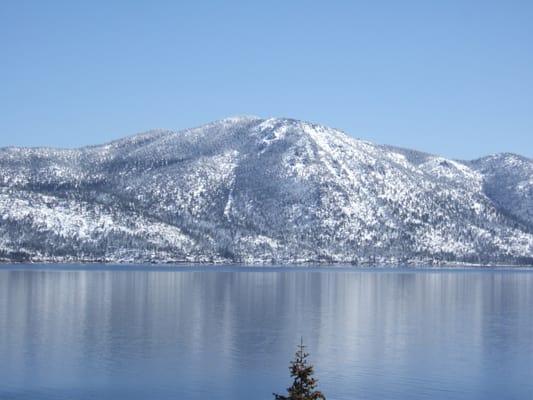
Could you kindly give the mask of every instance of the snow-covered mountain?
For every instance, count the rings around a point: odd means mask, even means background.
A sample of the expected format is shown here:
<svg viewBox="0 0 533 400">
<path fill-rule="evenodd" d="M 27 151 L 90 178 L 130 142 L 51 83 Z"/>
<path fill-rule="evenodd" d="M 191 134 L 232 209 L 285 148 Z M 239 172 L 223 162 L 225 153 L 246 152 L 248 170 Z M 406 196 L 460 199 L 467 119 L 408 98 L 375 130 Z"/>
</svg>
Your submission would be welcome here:
<svg viewBox="0 0 533 400">
<path fill-rule="evenodd" d="M 262 119 L 251 116 L 227 119 L 184 131 L 152 131 L 99 146 L 70 150 L 39 148 L 0 148 L 0 260 L 146 262 L 267 262 L 412 263 L 449 262 L 533 264 L 533 160 L 516 155 L 501 154 L 474 161 L 463 162 L 409 150 L 373 144 L 320 125 L 289 119 Z"/>
</svg>

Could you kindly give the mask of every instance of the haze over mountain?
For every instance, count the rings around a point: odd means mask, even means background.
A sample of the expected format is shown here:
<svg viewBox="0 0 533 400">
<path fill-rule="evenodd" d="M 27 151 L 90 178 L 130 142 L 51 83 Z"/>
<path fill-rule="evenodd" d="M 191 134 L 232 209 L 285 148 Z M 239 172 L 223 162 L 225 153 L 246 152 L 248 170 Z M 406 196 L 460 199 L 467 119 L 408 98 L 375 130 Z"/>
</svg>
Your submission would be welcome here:
<svg viewBox="0 0 533 400">
<path fill-rule="evenodd" d="M 0 148 L 0 260 L 11 261 L 201 262 L 287 263 L 313 262 L 371 264 L 386 264 L 447 262 L 533 264 L 533 160 L 514 154 L 499 154 L 472 161 L 458 161 L 415 151 L 374 144 L 353 138 L 336 129 L 292 119 L 237 117 L 178 132 L 161 130 L 152 131 L 102 145 L 70 150 L 42 148 Z"/>
</svg>

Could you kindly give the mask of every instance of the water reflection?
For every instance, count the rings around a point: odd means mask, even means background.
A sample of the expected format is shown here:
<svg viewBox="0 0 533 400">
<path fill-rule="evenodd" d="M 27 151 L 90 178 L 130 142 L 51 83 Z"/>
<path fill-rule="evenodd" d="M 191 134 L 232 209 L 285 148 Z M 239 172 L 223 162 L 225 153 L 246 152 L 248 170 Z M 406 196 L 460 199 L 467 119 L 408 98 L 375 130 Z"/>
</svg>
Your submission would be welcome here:
<svg viewBox="0 0 533 400">
<path fill-rule="evenodd" d="M 228 399 L 271 398 L 271 391 L 279 391 L 288 385 L 287 363 L 300 336 L 304 336 L 315 362 L 323 391 L 334 399 L 373 398 L 417 399 L 528 398 L 533 388 L 533 273 L 506 271 L 405 271 L 257 269 L 245 270 L 226 268 L 219 270 L 96 270 L 0 270 L 0 398 L 41 399 L 94 398 L 127 399 Z"/>
</svg>

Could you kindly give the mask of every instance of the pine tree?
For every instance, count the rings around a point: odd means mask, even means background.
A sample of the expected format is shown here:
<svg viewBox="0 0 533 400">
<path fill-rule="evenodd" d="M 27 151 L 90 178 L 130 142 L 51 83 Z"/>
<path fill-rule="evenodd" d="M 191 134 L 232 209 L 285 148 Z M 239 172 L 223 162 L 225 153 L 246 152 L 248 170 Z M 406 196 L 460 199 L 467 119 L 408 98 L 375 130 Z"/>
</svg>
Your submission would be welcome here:
<svg viewBox="0 0 533 400">
<path fill-rule="evenodd" d="M 326 400 L 325 396 L 319 391 L 315 390 L 318 381 L 313 377 L 314 367 L 308 363 L 307 358 L 309 354 L 305 352 L 305 347 L 302 339 L 297 351 L 295 354 L 295 358 L 290 364 L 289 369 L 292 377 L 294 378 L 292 386 L 287 389 L 288 395 L 285 396 L 274 393 L 275 400 Z"/>
</svg>

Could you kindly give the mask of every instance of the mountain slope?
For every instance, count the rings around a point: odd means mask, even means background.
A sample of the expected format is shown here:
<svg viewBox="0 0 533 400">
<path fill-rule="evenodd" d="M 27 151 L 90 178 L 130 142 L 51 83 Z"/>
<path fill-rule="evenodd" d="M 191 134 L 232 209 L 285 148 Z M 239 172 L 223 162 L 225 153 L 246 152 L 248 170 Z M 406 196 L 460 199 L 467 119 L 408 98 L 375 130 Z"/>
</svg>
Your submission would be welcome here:
<svg viewBox="0 0 533 400">
<path fill-rule="evenodd" d="M 157 130 L 98 146 L 69 150 L 9 148 L 0 150 L 0 257 L 6 259 L 142 262 L 188 261 L 209 262 L 309 262 L 398 263 L 457 262 L 531 264 L 533 259 L 532 191 L 532 161 L 523 157 L 504 155 L 468 162 L 461 162 L 423 153 L 374 144 L 352 138 L 337 130 L 297 120 L 248 118 L 225 119 L 201 127 L 178 132 Z M 508 157 L 517 157 L 519 162 L 507 162 Z M 499 185 L 504 176 L 506 187 Z"/>
<path fill-rule="evenodd" d="M 490 156 L 471 162 L 470 166 L 481 173 L 484 178 L 484 192 L 497 206 L 509 216 L 513 217 L 533 230 L 533 163 L 530 159 L 514 154 L 505 153 Z"/>
</svg>

